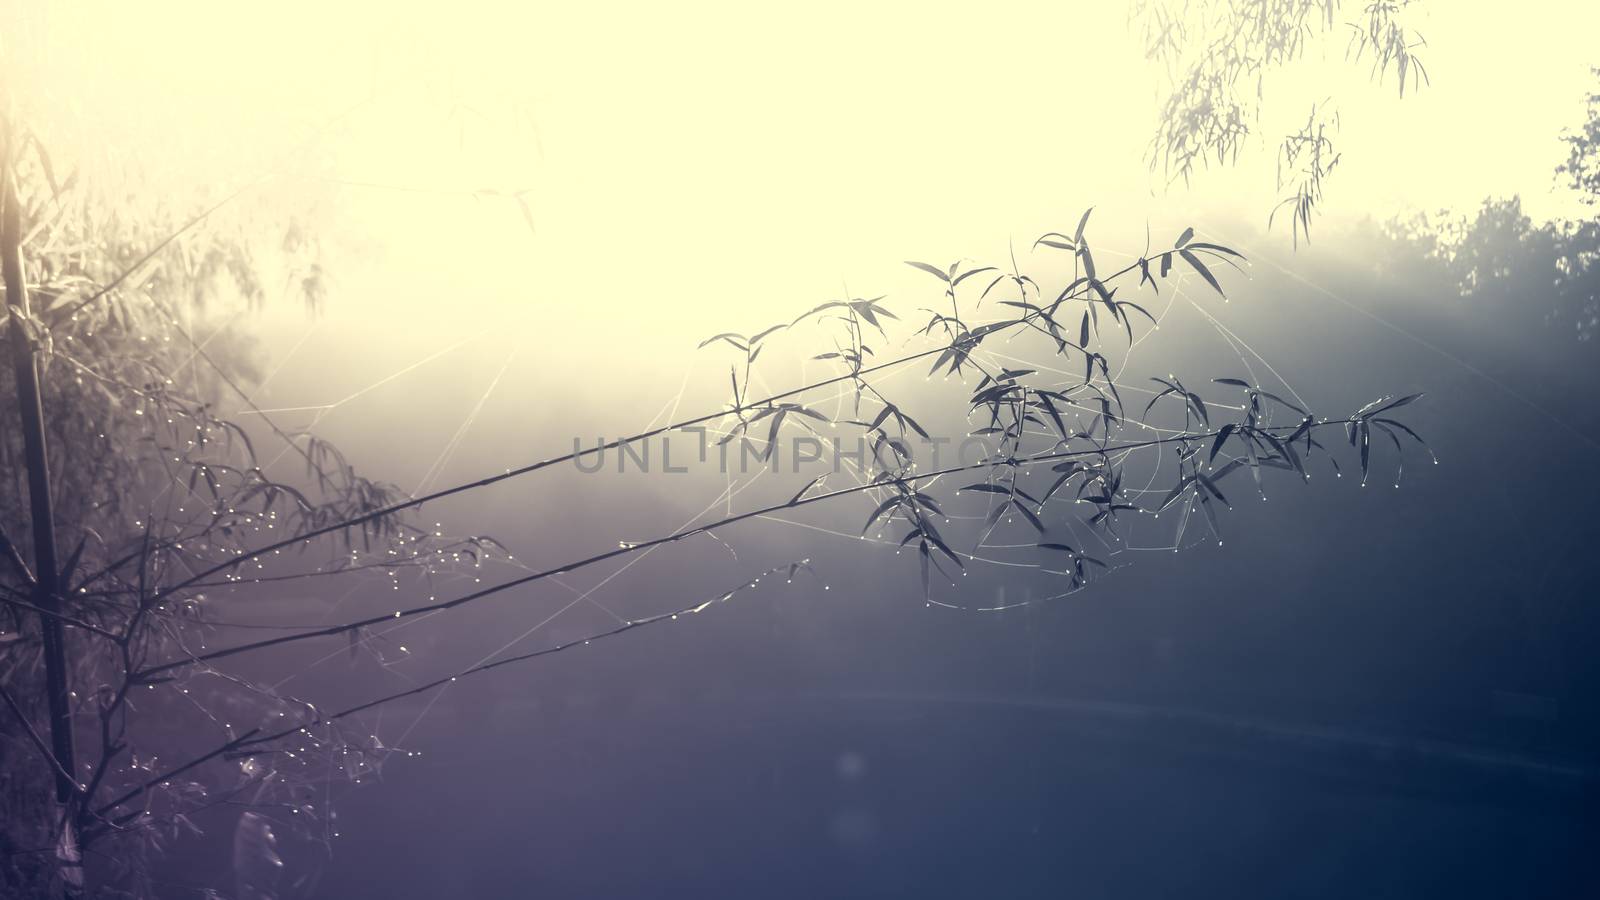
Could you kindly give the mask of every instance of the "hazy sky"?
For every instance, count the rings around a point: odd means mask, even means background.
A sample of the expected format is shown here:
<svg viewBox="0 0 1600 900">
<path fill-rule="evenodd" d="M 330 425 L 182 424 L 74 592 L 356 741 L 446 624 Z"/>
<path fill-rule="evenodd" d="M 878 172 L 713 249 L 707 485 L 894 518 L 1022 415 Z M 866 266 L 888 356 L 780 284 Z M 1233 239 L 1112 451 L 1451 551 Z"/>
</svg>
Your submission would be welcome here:
<svg viewBox="0 0 1600 900">
<path fill-rule="evenodd" d="M 718 184 L 758 175 L 774 205 L 793 205 L 816 190 L 896 207 L 938 185 L 1021 186 L 1031 174 L 1074 189 L 1145 188 L 1136 157 L 1148 136 L 1159 78 L 1125 25 L 1127 3 L 1003 3 L 978 16 L 957 5 L 811 3 L 802 11 L 753 11 L 743 4 L 621 4 L 279 4 L 269 13 L 204 3 L 112 4 L 58 4 L 10 43 L 13 53 L 42 49 L 52 62 L 48 85 L 115 129 L 141 121 L 199 150 L 214 148 L 249 159 L 255 152 L 238 147 L 287 126 L 313 127 L 374 88 L 405 93 L 419 76 L 490 115 L 508 103 L 520 104 L 543 134 L 544 161 L 510 133 L 495 143 L 486 121 L 476 137 L 501 153 L 464 153 L 446 169 L 504 167 L 498 172 L 402 172 L 412 184 L 481 186 L 481 176 L 529 177 L 553 168 L 576 180 L 666 168 L 721 195 Z M 1365 68 L 1346 78 L 1341 35 L 1273 85 L 1268 100 L 1290 121 L 1303 114 L 1301 100 L 1333 95 L 1346 115 L 1349 175 L 1340 190 L 1352 202 L 1468 203 L 1491 180 L 1499 190 L 1544 191 L 1554 132 L 1576 119 L 1600 14 L 1592 4 L 1531 0 L 1514 7 L 1484 2 L 1424 3 L 1417 19 L 1434 85 L 1402 105 L 1390 87 L 1363 90 Z M 363 139 L 383 144 L 395 163 L 418 162 L 392 145 L 440 123 L 420 114 L 362 121 Z M 1374 146 L 1388 151 L 1380 162 L 1364 151 Z M 580 146 L 584 160 L 560 154 Z"/>
<path fill-rule="evenodd" d="M 742 328 L 832 294 L 850 279 L 867 291 L 901 258 L 997 257 L 1012 234 L 1025 243 L 1095 203 L 1136 242 L 1147 216 L 1243 214 L 1264 219 L 1275 197 L 1270 139 L 1248 149 L 1237 171 L 1204 173 L 1192 189 L 1164 193 L 1144 162 L 1161 86 L 1161 71 L 1143 58 L 1120 3 L 1057 2 L 993 6 L 818 3 L 776 11 L 744 5 L 549 4 L 513 9 L 466 4 L 72 4 L 29 13 L 7 49 L 34 63 L 38 88 L 77 113 L 81 139 L 138 149 L 158 162 L 151 187 L 233 184 L 275 171 L 260 190 L 289 194 L 312 188 L 337 200 L 340 241 L 377 253 L 385 279 L 342 293 L 331 314 L 371 320 L 372 303 L 425 316 L 439 311 L 438 292 L 470 294 L 477 309 L 536 310 L 540 324 L 590 324 L 598 288 L 630 316 L 674 308 L 688 334 L 710 321 Z M 1538 212 L 1561 153 L 1557 132 L 1580 118 L 1600 5 L 1534 0 L 1511 7 L 1483 2 L 1429 3 L 1421 25 L 1432 86 L 1402 100 L 1345 62 L 1342 35 L 1269 84 L 1267 135 L 1302 120 L 1311 102 L 1334 96 L 1342 113 L 1344 162 L 1328 185 L 1328 218 L 1474 204 L 1486 194 L 1522 192 Z M 478 190 L 524 191 L 533 229 L 512 200 L 469 194 Z"/>
</svg>

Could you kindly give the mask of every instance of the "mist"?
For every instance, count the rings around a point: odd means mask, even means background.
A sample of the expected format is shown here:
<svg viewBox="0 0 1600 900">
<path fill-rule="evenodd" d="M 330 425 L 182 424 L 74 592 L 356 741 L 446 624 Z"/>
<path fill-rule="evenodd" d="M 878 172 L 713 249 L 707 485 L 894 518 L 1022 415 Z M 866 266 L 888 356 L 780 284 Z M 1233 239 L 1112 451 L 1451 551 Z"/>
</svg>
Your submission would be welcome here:
<svg viewBox="0 0 1600 900">
<path fill-rule="evenodd" d="M 1585 563 L 1600 441 L 1593 193 L 1581 183 L 1594 117 L 1590 13 L 1537 2 L 1507 13 L 1402 3 L 1382 19 L 1427 77 L 1360 41 L 1372 10 L 1312 2 L 1305 49 L 1266 37 L 1268 64 L 1236 78 L 1246 136 L 1174 169 L 1170 103 L 1222 0 L 1163 52 L 1158 5 L 1030 5 L 1013 9 L 318 7 L 7 8 L 6 174 L 19 271 L 6 415 L 4 642 L 3 816 L 4 886 L 22 896 L 241 897 L 1433 897 L 1576 897 L 1597 886 L 1600 619 Z M 28 477 L 54 465 L 55 534 L 46 537 Z M 52 449 L 33 454 L 29 396 Z"/>
</svg>

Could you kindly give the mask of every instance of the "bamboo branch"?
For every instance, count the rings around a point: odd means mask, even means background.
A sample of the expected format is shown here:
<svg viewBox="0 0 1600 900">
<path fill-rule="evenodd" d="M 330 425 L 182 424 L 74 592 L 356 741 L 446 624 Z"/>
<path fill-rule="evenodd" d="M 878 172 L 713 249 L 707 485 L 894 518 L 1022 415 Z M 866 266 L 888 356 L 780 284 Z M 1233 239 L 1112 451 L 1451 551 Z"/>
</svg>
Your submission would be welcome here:
<svg viewBox="0 0 1600 900">
<path fill-rule="evenodd" d="M 260 729 L 254 729 L 202 755 L 155 776 L 95 810 L 95 815 L 102 818 L 116 807 L 144 793 L 153 787 L 220 755 L 237 751 L 245 747 L 278 740 L 314 726 L 331 723 L 383 704 L 435 690 L 457 680 L 505 666 L 528 661 L 617 636 L 628 632 L 704 611 L 716 602 L 726 600 L 758 583 L 761 579 L 791 568 L 792 564 L 770 569 L 709 600 L 675 610 L 625 622 L 619 626 L 560 644 L 490 662 L 478 664 L 409 689 L 378 697 L 327 715 L 318 714 L 315 718 L 266 735 L 259 735 Z"/>
<path fill-rule="evenodd" d="M 17 572 L 22 581 L 31 586 L 36 584 L 36 578 L 16 547 L 5 532 L 4 528 L 0 525 L 0 551 Z"/>
<path fill-rule="evenodd" d="M 80 788 L 70 774 L 64 771 L 50 748 L 35 729 L 25 713 L 9 691 L 0 682 L 0 696 L 20 723 L 31 743 L 53 771 L 58 780 L 63 778 L 74 785 L 75 790 Z"/>
<path fill-rule="evenodd" d="M 808 497 L 797 497 L 788 501 L 732 515 L 707 524 L 679 530 L 663 536 L 610 550 L 555 567 L 531 573 L 448 600 L 399 610 L 310 631 L 275 637 L 162 663 L 136 673 L 131 677 L 141 680 L 193 665 L 317 637 L 329 637 L 385 622 L 455 608 L 510 589 L 581 569 L 595 564 L 716 530 L 747 520 L 790 509 L 824 502 L 887 486 L 882 483 L 864 483 Z M 1181 441 L 1198 441 L 1215 438 L 1220 431 L 1187 432 L 1176 435 L 1095 448 L 1044 453 L 1016 460 L 1018 466 L 1029 466 L 1075 458 L 1103 455 L 1167 445 Z M 957 473 L 991 468 L 996 462 L 987 461 L 906 475 L 899 480 L 908 483 L 925 481 Z M 1349 419 L 1323 421 L 1309 426 L 1315 428 L 1348 424 Z M 1295 429 L 1285 426 L 1266 430 L 1291 431 Z"/>
<path fill-rule="evenodd" d="M 939 354 L 950 348 L 946 344 L 859 369 L 768 396 L 760 400 L 747 401 L 732 408 L 693 417 L 559 456 L 535 462 L 494 475 L 445 488 L 264 545 L 203 570 L 158 592 L 155 597 L 156 602 L 206 579 L 256 558 L 332 533 L 357 526 L 438 500 L 495 484 L 557 465 L 671 432 L 709 423 L 741 412 L 758 409 L 775 402 Z M 1139 268 L 1140 262 L 1124 267 L 1102 280 L 1102 284 L 1111 282 Z M 1030 323 L 1040 313 L 1029 313 L 1005 327 L 1010 328 Z M 1181 252 L 1175 248 L 1140 261 L 1149 263 Z M 1088 293 L 1087 286 L 1077 290 Z"/>
</svg>

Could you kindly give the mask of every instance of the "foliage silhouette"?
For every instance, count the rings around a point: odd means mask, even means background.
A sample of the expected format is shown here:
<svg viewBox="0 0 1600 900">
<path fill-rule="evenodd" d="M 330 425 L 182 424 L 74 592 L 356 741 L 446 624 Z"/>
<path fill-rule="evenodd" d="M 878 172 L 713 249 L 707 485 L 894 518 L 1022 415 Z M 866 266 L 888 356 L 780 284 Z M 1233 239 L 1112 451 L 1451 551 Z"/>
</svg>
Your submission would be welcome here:
<svg viewBox="0 0 1600 900">
<path fill-rule="evenodd" d="M 1464 302 L 1481 311 L 1514 310 L 1525 323 L 1531 311 L 1561 347 L 1575 340 L 1592 354 L 1600 321 L 1600 219 L 1589 216 L 1535 222 L 1523 209 L 1521 197 L 1487 198 L 1474 213 L 1418 214 L 1386 223 L 1386 235 L 1406 253 L 1418 255 L 1437 267 L 1457 287 Z M 1560 138 L 1568 145 L 1568 157 L 1556 170 L 1557 181 L 1585 208 L 1600 205 L 1600 92 L 1588 95 L 1585 122 Z M 1547 306 L 1537 310 L 1527 308 L 1530 296 L 1549 299 Z"/>
<path fill-rule="evenodd" d="M 1399 98 L 1429 81 L 1420 53 L 1426 41 L 1408 22 L 1408 14 L 1421 0 L 1366 0 L 1355 17 L 1340 22 L 1340 0 L 1142 0 L 1133 7 L 1132 20 L 1140 28 L 1147 56 L 1163 64 L 1170 82 L 1148 153 L 1152 170 L 1160 170 L 1169 182 L 1189 182 L 1198 167 L 1235 164 L 1246 140 L 1260 129 L 1267 84 L 1273 73 L 1296 64 L 1317 44 L 1333 43 L 1341 33 L 1346 37 L 1344 56 L 1352 64 L 1368 63 L 1372 80 L 1382 84 L 1392 71 Z M 1288 192 L 1269 216 L 1269 226 L 1280 210 L 1287 210 L 1293 241 L 1308 240 L 1312 218 L 1323 197 L 1323 184 L 1340 159 L 1334 143 L 1341 121 L 1332 99 L 1313 104 L 1306 126 L 1279 138 L 1276 190 Z"/>
</svg>

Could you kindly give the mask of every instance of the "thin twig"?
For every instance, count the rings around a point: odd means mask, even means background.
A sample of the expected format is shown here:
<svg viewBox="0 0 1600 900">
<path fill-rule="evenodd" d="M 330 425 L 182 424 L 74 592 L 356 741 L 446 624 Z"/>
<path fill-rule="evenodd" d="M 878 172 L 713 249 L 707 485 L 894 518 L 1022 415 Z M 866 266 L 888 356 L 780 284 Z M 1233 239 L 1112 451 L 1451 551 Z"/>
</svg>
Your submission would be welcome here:
<svg viewBox="0 0 1600 900">
<path fill-rule="evenodd" d="M 884 483 L 867 482 L 808 497 L 797 497 L 788 501 L 728 516 L 712 523 L 679 530 L 660 537 L 623 546 L 555 567 L 530 573 L 453 599 L 395 611 L 385 615 L 373 616 L 320 629 L 275 637 L 162 663 L 133 674 L 134 679 L 145 679 L 186 667 L 253 651 L 313 638 L 334 636 L 384 622 L 455 608 L 510 589 L 581 569 L 598 563 L 719 529 L 746 520 L 884 487 Z M 1090 449 L 1061 451 L 1041 454 L 1014 461 L 1022 467 L 1075 458 L 1113 454 L 1186 441 L 1200 441 L 1216 437 L 1221 431 L 1188 433 Z M 910 474 L 898 480 L 908 483 L 924 481 L 962 472 L 991 468 L 996 463 L 988 461 Z M 1351 420 L 1343 419 L 1313 423 L 1313 429 L 1346 424 Z M 1265 430 L 1293 431 L 1289 426 Z"/>
<path fill-rule="evenodd" d="M 82 788 L 72 776 L 63 769 L 53 753 L 39 734 L 10 692 L 6 690 L 4 683 L 0 681 L 0 696 L 22 726 L 26 734 L 37 751 L 47 762 L 56 774 L 63 777 L 81 792 Z"/>
</svg>

